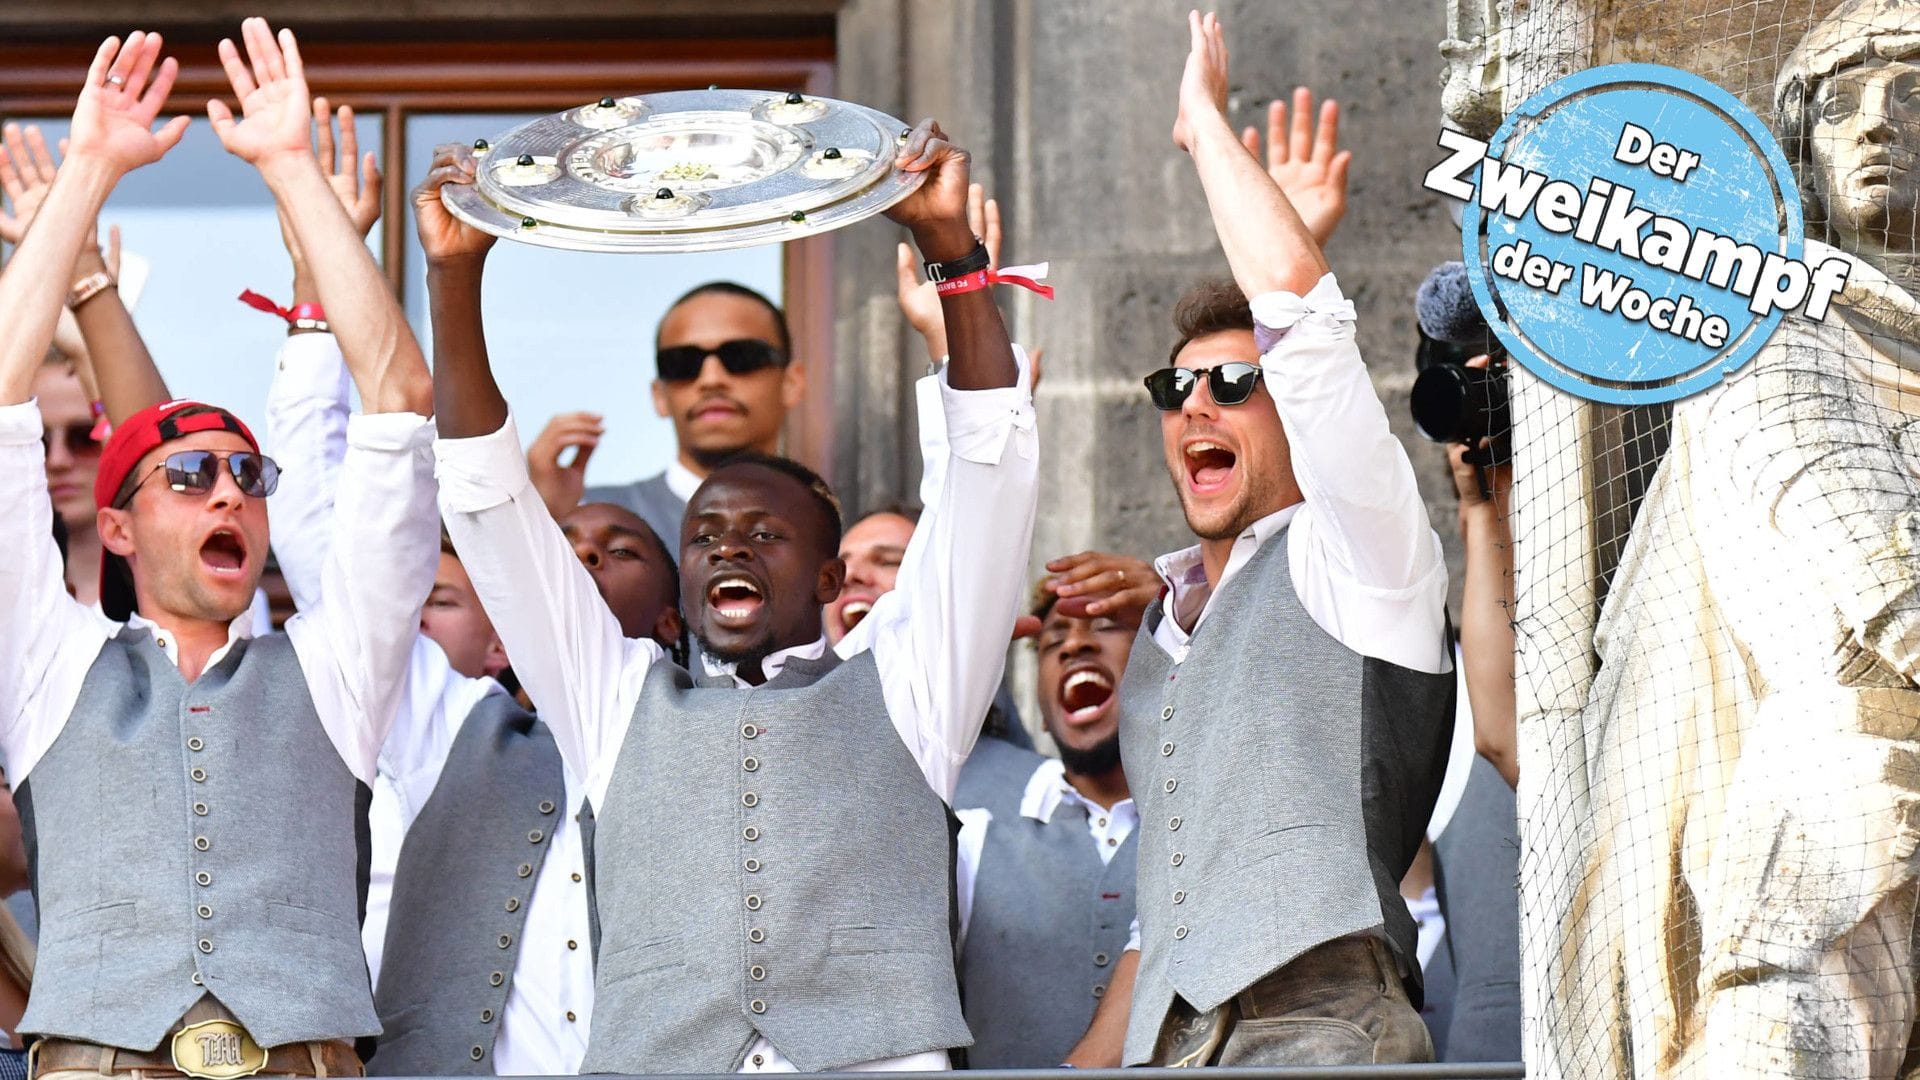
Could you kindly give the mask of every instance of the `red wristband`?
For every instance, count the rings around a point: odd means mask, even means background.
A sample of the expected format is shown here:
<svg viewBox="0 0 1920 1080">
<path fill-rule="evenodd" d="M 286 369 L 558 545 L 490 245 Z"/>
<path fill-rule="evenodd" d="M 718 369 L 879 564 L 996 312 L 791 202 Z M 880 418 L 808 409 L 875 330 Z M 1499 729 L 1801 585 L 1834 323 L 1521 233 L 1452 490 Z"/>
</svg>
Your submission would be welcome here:
<svg viewBox="0 0 1920 1080">
<path fill-rule="evenodd" d="M 290 308 L 281 307 L 268 298 L 251 290 L 245 290 L 239 297 L 240 301 L 258 310 L 280 316 L 291 326 L 299 320 L 311 320 L 317 322 L 325 322 L 325 315 L 321 305 L 314 303 L 299 303 Z"/>
<path fill-rule="evenodd" d="M 977 291 L 998 284 L 1012 284 L 1028 289 L 1046 299 L 1053 299 L 1055 290 L 1052 286 L 1039 283 L 1048 273 L 1049 264 L 1042 263 L 1037 265 L 1009 267 L 1003 270 L 985 269 L 936 283 L 935 287 L 938 295 L 947 296 Z"/>
</svg>

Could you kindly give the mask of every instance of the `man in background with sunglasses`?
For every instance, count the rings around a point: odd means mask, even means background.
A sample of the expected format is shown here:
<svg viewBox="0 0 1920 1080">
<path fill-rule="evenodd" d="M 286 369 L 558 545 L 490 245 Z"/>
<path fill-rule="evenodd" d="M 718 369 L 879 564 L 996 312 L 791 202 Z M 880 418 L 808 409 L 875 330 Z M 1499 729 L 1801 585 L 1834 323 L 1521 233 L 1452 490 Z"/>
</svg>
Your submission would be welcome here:
<svg viewBox="0 0 1920 1080">
<path fill-rule="evenodd" d="M 0 736 L 28 835 L 42 923 L 38 971 L 21 1031 L 42 1037 L 33 1050 L 38 1074 L 356 1075 L 352 1039 L 379 1032 L 358 933 L 361 801 L 394 708 L 437 554 L 429 441 L 430 376 L 390 288 L 313 160 L 303 68 L 291 35 L 254 18 L 242 25 L 251 72 L 230 41 L 219 50 L 246 119 L 216 101 L 207 107 L 222 145 L 257 168 L 319 275 L 316 282 L 368 414 L 353 419 L 339 482 L 336 542 L 325 570 L 329 602 L 294 616 L 284 633 L 250 636 L 247 614 L 269 548 L 266 508 L 279 474 L 242 422 L 220 407 L 171 400 L 123 417 L 103 453 L 94 491 L 101 539 L 117 563 L 103 575 L 133 609 L 122 627 L 67 597 L 51 537 L 37 416 L 27 396 L 87 232 L 120 177 L 161 157 L 186 131 L 184 116 L 152 130 L 179 70 L 154 34 L 103 43 L 73 113 L 70 154 L 0 284 L 0 586 Z"/>
<path fill-rule="evenodd" d="M 777 455 L 786 414 L 800 402 L 805 386 L 803 366 L 791 362 L 791 339 L 783 311 L 767 297 L 735 282 L 717 281 L 699 285 L 673 302 L 656 331 L 656 377 L 650 390 L 657 414 L 672 421 L 677 454 L 662 473 L 633 483 L 583 489 L 585 465 L 603 433 L 600 415 L 576 412 L 555 417 L 528 448 L 529 468 L 537 489 L 557 520 L 582 501 L 614 503 L 639 515 L 662 538 L 676 545 L 687 500 L 717 463 L 742 450 Z M 575 456 L 563 467 L 558 459 L 571 447 Z"/>
<path fill-rule="evenodd" d="M 1195 289 L 1178 306 L 1172 365 L 1148 377 L 1169 472 L 1197 545 L 1157 560 L 1168 594 L 1150 607 L 1120 687 L 1122 757 L 1141 812 L 1138 901 L 1141 942 L 1123 1060 L 1128 1064 L 1317 1065 L 1431 1060 L 1431 1041 L 1402 980 L 1418 985 L 1415 926 L 1396 887 L 1414 857 L 1444 774 L 1453 702 L 1444 563 L 1404 451 L 1392 434 L 1353 338 L 1353 313 L 1295 205 L 1240 142 L 1227 120 L 1227 55 L 1218 19 L 1194 13 L 1173 138 L 1195 163 L 1234 281 Z"/>
</svg>

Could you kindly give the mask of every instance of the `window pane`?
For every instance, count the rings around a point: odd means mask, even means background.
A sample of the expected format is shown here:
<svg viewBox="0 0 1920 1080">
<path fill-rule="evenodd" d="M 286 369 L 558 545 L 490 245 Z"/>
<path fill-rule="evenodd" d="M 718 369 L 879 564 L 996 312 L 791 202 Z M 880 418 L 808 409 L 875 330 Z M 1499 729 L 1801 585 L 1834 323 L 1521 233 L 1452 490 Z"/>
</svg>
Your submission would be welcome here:
<svg viewBox="0 0 1920 1080">
<path fill-rule="evenodd" d="M 524 440 L 530 442 L 555 413 L 589 410 L 603 415 L 606 433 L 588 464 L 587 479 L 591 485 L 626 482 L 659 472 L 674 455 L 674 437 L 669 421 L 654 414 L 649 387 L 654 376 L 653 333 L 670 302 L 695 285 L 717 279 L 736 281 L 782 302 L 782 250 L 777 246 L 670 256 L 594 254 L 554 250 L 502 240 L 489 256 L 484 295 L 489 353 Z M 494 137 L 536 114 L 417 114 L 408 117 L 406 183 L 412 185 L 425 175 L 436 144 Z M 429 339 L 424 261 L 415 232 L 408 227 L 408 314 L 424 343 Z"/>
<path fill-rule="evenodd" d="M 124 250 L 144 258 L 151 269 L 135 310 L 136 323 L 175 396 L 205 400 L 230 409 L 258 431 L 263 429 L 266 397 L 273 374 L 275 353 L 285 339 L 285 325 L 277 317 L 243 306 L 236 297 L 249 288 L 285 305 L 291 302 L 291 268 L 281 240 L 271 196 L 254 168 L 224 151 L 205 119 L 196 119 L 181 143 L 160 162 L 127 175 L 107 202 L 100 223 L 121 226 Z M 383 119 L 376 115 L 357 118 L 361 147 L 379 152 Z M 17 118 L 23 123 L 40 123 L 51 145 L 67 131 L 68 120 Z M 370 240 L 377 257 L 382 226 L 377 224 Z"/>
</svg>

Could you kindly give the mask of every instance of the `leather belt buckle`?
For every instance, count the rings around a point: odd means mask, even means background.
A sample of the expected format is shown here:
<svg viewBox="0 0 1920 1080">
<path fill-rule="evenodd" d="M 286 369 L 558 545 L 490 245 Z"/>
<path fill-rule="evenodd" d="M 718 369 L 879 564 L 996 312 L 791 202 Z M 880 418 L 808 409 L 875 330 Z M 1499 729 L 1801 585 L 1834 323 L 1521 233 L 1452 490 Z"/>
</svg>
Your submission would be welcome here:
<svg viewBox="0 0 1920 1080">
<path fill-rule="evenodd" d="M 268 1064 L 268 1052 L 255 1042 L 243 1026 L 230 1019 L 213 1019 L 186 1026 L 173 1035 L 170 1046 L 172 1061 L 181 1074 L 203 1080 L 236 1080 L 259 1073 Z"/>
</svg>

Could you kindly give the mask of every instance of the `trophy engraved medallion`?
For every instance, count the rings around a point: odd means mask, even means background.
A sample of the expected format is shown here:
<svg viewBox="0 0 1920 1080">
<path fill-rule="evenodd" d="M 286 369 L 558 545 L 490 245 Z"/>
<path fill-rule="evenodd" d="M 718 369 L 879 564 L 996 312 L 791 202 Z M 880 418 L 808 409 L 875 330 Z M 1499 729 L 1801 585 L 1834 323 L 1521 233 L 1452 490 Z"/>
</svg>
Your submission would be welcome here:
<svg viewBox="0 0 1920 1080">
<path fill-rule="evenodd" d="M 916 189 L 926 174 L 900 172 L 892 163 L 910 128 L 895 118 L 857 104 L 804 94 L 718 88 L 612 98 L 546 116 L 475 144 L 476 182 L 443 187 L 442 198 L 452 214 L 490 234 L 535 245 L 583 251 L 651 253 L 706 251 L 781 242 L 829 231 L 883 212 Z"/>
</svg>

